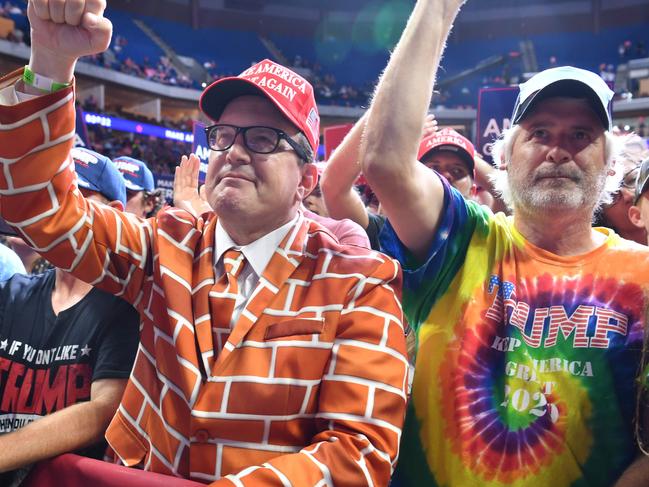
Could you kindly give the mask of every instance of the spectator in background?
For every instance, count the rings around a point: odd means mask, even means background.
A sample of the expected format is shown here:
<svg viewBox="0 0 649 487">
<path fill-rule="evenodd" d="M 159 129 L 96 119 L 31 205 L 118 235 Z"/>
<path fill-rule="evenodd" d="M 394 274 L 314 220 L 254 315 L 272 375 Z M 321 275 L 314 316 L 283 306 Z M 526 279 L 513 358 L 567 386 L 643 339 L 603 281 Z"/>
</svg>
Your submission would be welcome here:
<svg viewBox="0 0 649 487">
<path fill-rule="evenodd" d="M 494 148 L 494 160 L 500 163 L 498 185 L 506 202 L 513 207 L 513 217 L 496 214 L 464 198 L 442 178 L 416 161 L 422 126 L 443 49 L 461 0 L 419 0 L 378 86 L 367 119 L 360 159 L 365 177 L 378 196 L 388 220 L 380 236 L 382 251 L 399 259 L 404 270 L 403 305 L 410 326 L 417 331 L 418 344 L 413 387 L 395 478 L 399 486 L 443 485 L 447 486 L 510 485 L 568 487 L 578 485 L 611 486 L 637 457 L 633 426 L 637 375 L 649 296 L 649 248 L 627 241 L 608 229 L 592 229 L 593 210 L 616 189 L 620 174 L 611 174 L 616 154 L 609 108 L 614 94 L 597 74 L 571 67 L 547 69 L 520 85 L 520 94 L 511 119 L 512 124 Z"/>
<path fill-rule="evenodd" d="M 325 205 L 320 186 L 320 182 L 327 166 L 326 162 L 317 162 L 315 163 L 318 173 L 318 182 L 312 191 L 304 198 L 303 203 L 304 207 L 312 213 L 322 217 L 329 217 L 329 214 Z"/>
<path fill-rule="evenodd" d="M 126 211 L 142 218 L 148 218 L 160 205 L 160 191 L 156 189 L 153 175 L 147 166 L 143 161 L 126 156 L 121 156 L 112 160 L 125 180 L 127 200 L 126 205 Z"/>
<path fill-rule="evenodd" d="M 626 60 L 629 58 L 632 47 L 632 42 L 629 40 L 625 40 L 624 42 L 619 45 L 618 50 L 619 55 L 622 60 Z"/>
<path fill-rule="evenodd" d="M 56 24 L 66 6 L 81 6 L 74 0 L 59 3 L 31 0 L 29 12 L 33 33 L 31 66 L 36 74 L 71 84 L 32 103 L 19 103 L 15 78 L 7 78 L 0 94 L 9 106 L 0 106 L 6 134 L 21 145 L 10 149 L 29 156 L 12 164 L 25 177 L 11 187 L 0 177 L 0 189 L 10 195 L 2 214 L 16 214 L 19 223 L 39 215 L 27 228 L 31 238 L 48 242 L 47 255 L 61 265 L 74 266 L 74 273 L 140 306 L 142 317 L 140 352 L 120 408 L 106 433 L 110 444 L 125 464 L 168 474 L 211 482 L 213 486 L 244 485 L 387 485 L 396 459 L 405 406 L 408 367 L 398 291 L 400 274 L 395 262 L 378 253 L 337 243 L 322 227 L 304 217 L 299 210 L 302 198 L 315 186 L 316 170 L 312 165 L 319 141 L 319 117 L 310 83 L 288 69 L 265 59 L 236 78 L 223 79 L 206 88 L 199 103 L 204 113 L 217 123 L 209 128 L 210 159 L 206 179 L 206 197 L 218 215 L 197 219 L 177 208 L 161 212 L 153 219 L 141 220 L 108 207 L 93 206 L 78 193 L 69 191 L 76 177 L 65 163 L 70 141 L 64 137 L 40 150 L 38 136 L 19 137 L 13 133 L 35 118 L 48 124 L 48 134 L 74 125 L 74 67 L 77 57 L 105 49 L 110 41 L 111 23 L 103 17 L 104 1 L 83 1 L 78 14 Z M 26 171 L 34 152 L 39 173 Z M 52 34 L 58 39 L 58 51 L 48 49 Z M 54 196 L 60 203 L 53 212 L 47 206 Z M 32 94 L 42 93 L 27 83 L 23 89 Z M 8 159 L 8 147 L 0 146 L 0 157 Z"/>
<path fill-rule="evenodd" d="M 634 225 L 645 230 L 647 239 L 644 244 L 649 244 L 649 157 L 642 162 L 638 171 L 635 189 L 634 201 L 633 205 L 629 208 L 629 218 Z"/>
<path fill-rule="evenodd" d="M 621 149 L 614 166 L 613 170 L 619 173 L 622 177 L 620 189 L 614 194 L 611 202 L 603 206 L 595 218 L 595 225 L 608 227 L 624 238 L 643 244 L 648 240 L 644 228 L 634 225 L 629 216 L 629 211 L 634 202 L 636 183 L 640 164 L 644 158 L 649 157 L 649 151 L 644 140 L 639 136 L 632 134 L 614 136 Z"/>
<path fill-rule="evenodd" d="M 611 90 L 615 91 L 615 86 L 616 74 L 614 66 L 611 64 L 602 63 L 600 66 L 600 77 L 604 80 Z"/>
<path fill-rule="evenodd" d="M 362 227 L 366 232 L 372 249 L 380 250 L 378 237 L 386 218 L 381 214 L 378 206 L 375 210 L 365 204 L 354 186 L 361 175 L 361 169 L 358 158 L 362 135 L 367 117 L 367 112 L 356 123 L 337 148 L 333 151 L 320 181 L 324 202 L 330 216 L 336 219 L 349 219 Z M 427 117 L 424 129 L 424 139 L 432 135 L 437 129 L 437 122 L 432 115 Z M 366 188 L 370 195 L 374 195 L 370 188 Z"/>
<path fill-rule="evenodd" d="M 126 134 L 102 127 L 98 125 L 88 125 L 89 144 L 92 149 L 113 159 L 122 156 L 127 156 L 142 160 L 146 160 L 150 169 L 156 174 L 173 175 L 176 166 L 182 155 L 191 151 L 191 144 L 168 139 L 163 139 L 137 134 Z"/>
<path fill-rule="evenodd" d="M 61 269 L 53 269 L 36 276 L 17 275 L 0 284 L 0 360 L 3 364 L 0 391 L 0 486 L 18 485 L 28 472 L 32 463 L 64 453 L 74 451 L 96 458 L 102 458 L 106 445 L 103 439 L 106 428 L 116 411 L 132 367 L 138 341 L 138 315 L 133 307 L 121 299 L 91 286 Z M 125 186 L 121 175 L 108 159 L 85 149 L 73 149 L 72 154 L 78 176 L 78 183 L 90 207 L 98 208 L 105 204 L 121 209 L 125 203 Z"/>
<path fill-rule="evenodd" d="M 475 195 L 475 150 L 473 145 L 470 141 L 454 130 L 449 128 L 445 128 L 436 131 L 421 141 L 417 159 L 427 167 L 436 171 L 441 175 L 466 198 L 470 198 Z"/>
<path fill-rule="evenodd" d="M 354 186 L 361 173 L 358 156 L 362 133 L 365 126 L 366 114 L 355 125 L 340 145 L 333 153 L 327 166 L 321 183 L 325 204 L 331 216 L 335 218 L 348 218 L 357 223 L 366 230 L 372 249 L 380 250 L 378 237 L 386 218 L 378 212 L 367 210 Z M 433 115 L 427 115 L 423 129 L 423 135 L 418 152 L 418 160 L 431 169 L 437 170 L 467 199 L 477 199 L 476 176 L 490 192 L 494 192 L 491 180 L 495 170 L 490 164 L 475 155 L 475 149 L 470 141 L 454 130 L 446 128 L 439 130 L 437 121 Z M 501 199 L 487 198 L 481 191 L 480 198 L 498 208 L 503 208 Z"/>
<path fill-rule="evenodd" d="M 329 216 L 321 190 L 320 183 L 327 164 L 324 161 L 315 163 L 318 173 L 318 181 L 315 187 L 303 200 L 303 210 L 306 217 L 318 223 L 328 229 L 342 245 L 354 245 L 370 249 L 370 242 L 363 228 L 352 220 L 346 218 L 336 219 L 329 218 Z"/>
</svg>

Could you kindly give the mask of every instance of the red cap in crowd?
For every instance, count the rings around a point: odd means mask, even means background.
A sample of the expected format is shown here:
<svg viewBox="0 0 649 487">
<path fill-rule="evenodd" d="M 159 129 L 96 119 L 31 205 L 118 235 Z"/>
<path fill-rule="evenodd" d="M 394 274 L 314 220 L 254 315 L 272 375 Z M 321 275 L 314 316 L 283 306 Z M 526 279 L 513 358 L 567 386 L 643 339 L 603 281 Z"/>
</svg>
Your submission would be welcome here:
<svg viewBox="0 0 649 487">
<path fill-rule="evenodd" d="M 314 96 L 313 87 L 306 79 L 289 69 L 270 60 L 266 59 L 249 68 L 236 77 L 228 77 L 216 81 L 206 88 L 202 93 L 199 104 L 201 110 L 212 120 L 218 121 L 228 103 L 235 98 L 246 95 L 262 95 L 268 98 L 307 138 L 315 154 L 319 143 L 319 129 L 320 119 Z"/>
<path fill-rule="evenodd" d="M 466 138 L 456 131 L 450 128 L 444 128 L 423 139 L 420 144 L 418 155 L 418 160 L 421 160 L 432 151 L 443 150 L 456 153 L 467 165 L 471 173 L 474 174 L 475 168 L 475 163 L 474 159 L 475 151 L 473 144 Z"/>
</svg>

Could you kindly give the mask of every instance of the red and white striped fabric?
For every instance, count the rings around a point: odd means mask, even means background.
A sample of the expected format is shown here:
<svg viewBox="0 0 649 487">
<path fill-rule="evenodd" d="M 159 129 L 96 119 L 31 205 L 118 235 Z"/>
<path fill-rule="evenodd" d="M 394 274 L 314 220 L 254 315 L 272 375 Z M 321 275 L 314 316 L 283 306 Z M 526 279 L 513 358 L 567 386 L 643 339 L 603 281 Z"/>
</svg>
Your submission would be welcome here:
<svg viewBox="0 0 649 487">
<path fill-rule="evenodd" d="M 386 485 L 396 461 L 405 408 L 408 368 L 399 296 L 401 273 L 395 260 L 358 247 L 342 247 L 325 229 L 301 216 L 278 247 L 220 353 L 214 351 L 210 295 L 215 285 L 213 254 L 216 218 L 197 219 L 178 209 L 165 209 L 154 219 L 145 221 L 83 198 L 77 188 L 74 167 L 68 156 L 74 134 L 74 95 L 71 88 L 16 105 L 0 107 L 0 189 L 3 217 L 17 227 L 48 260 L 81 278 L 132 302 L 142 314 L 141 343 L 125 395 L 106 436 L 124 464 L 219 485 L 309 485 Z M 16 71 L 0 80 L 0 89 L 12 85 L 22 73 Z"/>
</svg>

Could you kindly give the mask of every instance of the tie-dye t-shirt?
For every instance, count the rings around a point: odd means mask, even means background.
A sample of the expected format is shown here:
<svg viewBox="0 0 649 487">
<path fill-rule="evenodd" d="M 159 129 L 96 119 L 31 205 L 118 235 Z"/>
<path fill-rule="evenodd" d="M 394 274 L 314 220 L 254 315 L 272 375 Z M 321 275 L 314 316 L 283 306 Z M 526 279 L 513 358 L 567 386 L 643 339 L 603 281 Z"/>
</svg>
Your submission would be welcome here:
<svg viewBox="0 0 649 487">
<path fill-rule="evenodd" d="M 597 229 L 607 236 L 604 244 L 585 255 L 561 257 L 533 246 L 514 229 L 512 219 L 465 200 L 445 184 L 445 212 L 425 263 L 416 263 L 388 223 L 380 236 L 383 251 L 399 259 L 404 267 L 403 306 L 410 324 L 417 330 L 418 348 L 413 388 L 394 486 L 523 486 L 527 487 L 610 486 L 632 461 L 636 453 L 634 437 L 635 379 L 638 373 L 649 276 L 649 249 L 625 240 L 608 230 Z"/>
</svg>

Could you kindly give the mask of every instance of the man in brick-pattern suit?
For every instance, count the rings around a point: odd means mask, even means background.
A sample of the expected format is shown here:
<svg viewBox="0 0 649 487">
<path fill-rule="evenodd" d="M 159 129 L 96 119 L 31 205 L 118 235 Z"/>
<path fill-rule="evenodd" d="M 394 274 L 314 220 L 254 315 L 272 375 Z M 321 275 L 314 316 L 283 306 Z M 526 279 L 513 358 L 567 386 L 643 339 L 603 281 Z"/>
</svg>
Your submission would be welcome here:
<svg viewBox="0 0 649 487">
<path fill-rule="evenodd" d="M 0 191 L 3 217 L 51 261 L 80 278 L 131 301 L 142 313 L 141 342 L 131 377 L 118 412 L 107 431 L 107 439 L 124 464 L 221 485 L 387 485 L 397 457 L 405 406 L 408 371 L 401 311 L 397 295 L 402 276 L 394 260 L 360 248 L 341 246 L 329 232 L 300 214 L 299 203 L 315 184 L 316 170 L 311 163 L 318 144 L 319 119 L 311 85 L 293 72 L 266 59 L 236 77 L 216 82 L 204 91 L 200 108 L 217 123 L 207 130 L 211 153 L 206 184 L 208 201 L 220 218 L 208 213 L 197 219 L 179 209 L 164 209 L 155 219 L 143 220 L 85 199 L 77 188 L 76 175 L 68 155 L 74 135 L 74 94 L 71 82 L 76 58 L 104 50 L 110 41 L 111 25 L 103 16 L 104 0 L 29 1 L 33 53 L 29 67 L 0 78 Z"/>
</svg>

